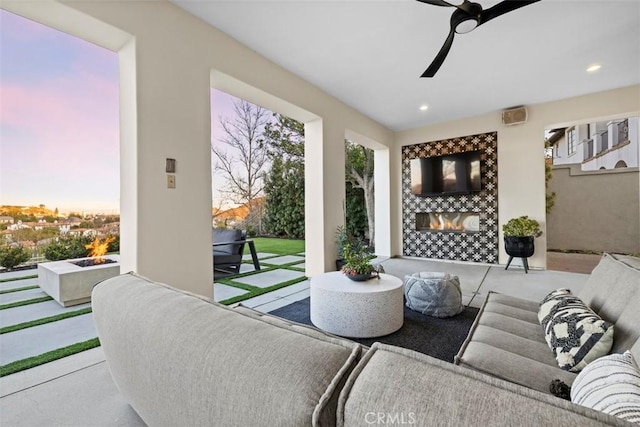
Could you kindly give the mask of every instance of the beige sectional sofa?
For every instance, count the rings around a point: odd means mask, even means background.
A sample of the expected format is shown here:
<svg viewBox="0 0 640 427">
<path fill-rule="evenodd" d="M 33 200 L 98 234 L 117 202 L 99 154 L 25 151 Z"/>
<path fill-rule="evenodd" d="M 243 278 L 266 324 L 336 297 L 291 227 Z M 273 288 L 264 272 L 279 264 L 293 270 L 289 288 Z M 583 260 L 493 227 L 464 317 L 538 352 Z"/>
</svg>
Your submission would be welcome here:
<svg viewBox="0 0 640 427">
<path fill-rule="evenodd" d="M 456 364 L 463 366 L 537 390 L 548 393 L 551 381 L 558 378 L 570 386 L 577 374 L 560 369 L 556 360 L 545 339 L 545 335 L 538 319 L 539 301 L 530 301 L 490 292 L 466 340 L 455 359 Z M 614 340 L 611 352 L 619 354 L 629 349 L 636 360 L 640 360 L 640 259 L 628 256 L 605 254 L 590 276 L 585 286 L 577 296 L 603 319 L 614 324 Z"/>
<path fill-rule="evenodd" d="M 377 344 L 370 349 L 348 340 L 331 336 L 317 330 L 243 308 L 233 309 L 130 273 L 106 280 L 94 288 L 92 299 L 95 322 L 111 374 L 121 393 L 147 424 L 156 426 L 197 425 L 238 426 L 362 426 L 383 424 L 433 426 L 444 425 L 550 425 L 560 422 L 564 425 L 627 425 L 622 420 L 519 385 L 401 348 Z"/>
</svg>

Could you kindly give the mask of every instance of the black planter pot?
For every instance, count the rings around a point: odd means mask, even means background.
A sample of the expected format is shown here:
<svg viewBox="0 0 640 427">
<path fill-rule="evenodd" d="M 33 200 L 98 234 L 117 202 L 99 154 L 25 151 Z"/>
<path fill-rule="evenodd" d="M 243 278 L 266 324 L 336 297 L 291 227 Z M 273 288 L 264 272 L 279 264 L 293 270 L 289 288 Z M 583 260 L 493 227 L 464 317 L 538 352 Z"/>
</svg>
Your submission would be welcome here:
<svg viewBox="0 0 640 427">
<path fill-rule="evenodd" d="M 534 243 L 534 236 L 504 236 L 505 250 L 509 256 L 510 256 L 505 270 L 508 268 L 513 258 L 516 257 L 522 258 L 525 271 L 525 273 L 528 273 L 528 263 L 527 258 L 533 255 L 535 250 Z"/>
<path fill-rule="evenodd" d="M 534 245 L 534 236 L 510 236 L 504 237 L 505 245 L 505 249 L 508 255 L 515 257 L 519 257 L 524 258 L 532 256 L 534 253 L 535 248 Z"/>
</svg>

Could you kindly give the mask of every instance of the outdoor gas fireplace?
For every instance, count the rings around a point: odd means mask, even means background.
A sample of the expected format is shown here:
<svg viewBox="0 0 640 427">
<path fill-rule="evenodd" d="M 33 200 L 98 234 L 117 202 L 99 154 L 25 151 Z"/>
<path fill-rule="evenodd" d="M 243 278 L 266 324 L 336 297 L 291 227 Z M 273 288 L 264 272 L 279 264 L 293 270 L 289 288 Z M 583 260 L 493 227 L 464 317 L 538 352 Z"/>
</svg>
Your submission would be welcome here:
<svg viewBox="0 0 640 427">
<path fill-rule="evenodd" d="M 416 230 L 423 232 L 459 232 L 474 233 L 480 231 L 480 219 L 478 213 L 474 212 L 429 212 L 427 213 L 416 213 L 415 218 Z"/>
</svg>

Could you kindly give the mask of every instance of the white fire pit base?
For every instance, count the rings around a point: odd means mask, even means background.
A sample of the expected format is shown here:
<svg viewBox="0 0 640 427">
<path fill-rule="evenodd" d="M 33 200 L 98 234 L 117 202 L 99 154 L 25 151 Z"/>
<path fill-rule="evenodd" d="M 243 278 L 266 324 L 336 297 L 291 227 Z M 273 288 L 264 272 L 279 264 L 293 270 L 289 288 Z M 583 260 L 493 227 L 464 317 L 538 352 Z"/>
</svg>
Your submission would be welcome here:
<svg viewBox="0 0 640 427">
<path fill-rule="evenodd" d="M 72 263 L 77 261 L 86 260 L 92 258 L 82 258 L 42 263 L 38 264 L 38 281 L 40 288 L 60 304 L 65 307 L 85 303 L 91 301 L 91 293 L 94 285 L 99 282 L 108 278 L 116 276 L 120 274 L 119 255 L 110 255 L 103 257 L 116 262 L 99 264 L 86 267 L 81 267 Z"/>
</svg>

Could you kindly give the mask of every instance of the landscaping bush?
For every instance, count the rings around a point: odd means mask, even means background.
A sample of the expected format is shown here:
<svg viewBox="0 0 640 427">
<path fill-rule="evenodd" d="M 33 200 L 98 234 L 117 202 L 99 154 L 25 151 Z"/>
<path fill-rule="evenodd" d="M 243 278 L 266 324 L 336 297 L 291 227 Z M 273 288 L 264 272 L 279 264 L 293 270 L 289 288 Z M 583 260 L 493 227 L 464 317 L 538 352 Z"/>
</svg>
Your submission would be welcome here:
<svg viewBox="0 0 640 427">
<path fill-rule="evenodd" d="M 8 246 L 0 247 L 0 265 L 10 270 L 16 266 L 27 261 L 31 258 L 31 252 L 27 249 L 20 245 L 16 246 Z"/>
<path fill-rule="evenodd" d="M 83 236 L 80 237 L 68 237 L 60 238 L 59 240 L 48 245 L 44 252 L 46 259 L 53 261 L 75 258 L 87 257 L 87 250 L 84 246 L 91 243 L 93 239 L 91 237 Z"/>
<path fill-rule="evenodd" d="M 108 247 L 107 252 L 110 253 L 115 252 L 119 252 L 120 248 L 120 236 L 118 235 L 108 235 L 107 238 L 113 238 L 113 242 L 112 240 L 108 245 Z"/>
</svg>

